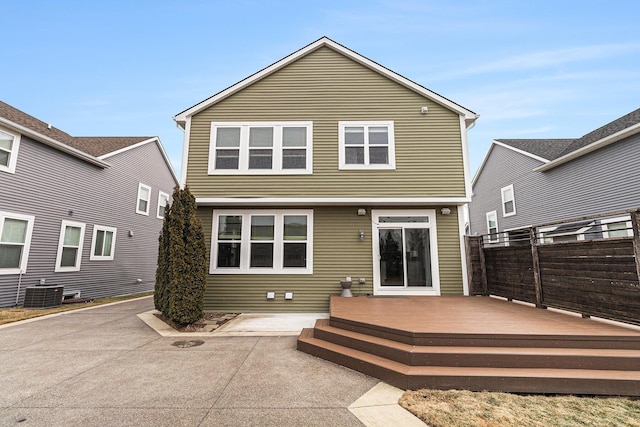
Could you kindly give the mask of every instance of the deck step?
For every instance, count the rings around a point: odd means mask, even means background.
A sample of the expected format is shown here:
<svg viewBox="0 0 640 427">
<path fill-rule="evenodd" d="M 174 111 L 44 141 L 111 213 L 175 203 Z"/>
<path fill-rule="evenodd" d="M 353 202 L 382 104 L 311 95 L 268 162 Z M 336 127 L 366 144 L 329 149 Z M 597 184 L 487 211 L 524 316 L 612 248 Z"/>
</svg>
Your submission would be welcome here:
<svg viewBox="0 0 640 427">
<path fill-rule="evenodd" d="M 303 330 L 298 339 L 298 349 L 302 351 L 378 378 L 397 387 L 404 389 L 430 388 L 435 389 L 466 389 L 476 391 L 486 390 L 531 393 L 556 393 L 640 396 L 640 371 L 608 369 L 568 369 L 517 367 L 455 366 L 411 366 L 400 362 L 321 339 L 315 336 L 315 329 L 308 328 Z"/>
<path fill-rule="evenodd" d="M 415 346 L 387 339 L 342 329 L 331 326 L 328 319 L 321 319 L 316 322 L 314 333 L 315 338 L 375 355 L 411 366 L 489 367 L 516 368 L 522 367 L 535 368 L 616 370 L 640 371 L 640 350 L 575 348 L 510 347 L 450 346 Z"/>
<path fill-rule="evenodd" d="M 451 333 L 417 332 L 402 330 L 331 316 L 329 324 L 334 327 L 416 346 L 469 346 L 492 347 L 516 347 L 569 348 L 617 349 L 640 350 L 640 340 L 637 336 L 623 335 L 583 335 L 575 334 L 569 335 L 547 334 L 538 333 L 534 334 L 523 333 L 519 334 L 509 333 Z"/>
</svg>

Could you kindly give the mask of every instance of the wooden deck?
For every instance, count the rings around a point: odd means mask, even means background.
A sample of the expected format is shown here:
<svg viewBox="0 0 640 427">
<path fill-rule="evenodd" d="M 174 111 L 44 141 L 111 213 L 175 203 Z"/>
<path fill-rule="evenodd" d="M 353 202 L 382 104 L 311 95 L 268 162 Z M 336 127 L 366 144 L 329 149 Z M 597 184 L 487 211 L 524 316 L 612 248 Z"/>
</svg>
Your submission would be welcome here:
<svg viewBox="0 0 640 427">
<path fill-rule="evenodd" d="M 640 330 L 610 324 L 488 297 L 443 296 L 439 297 L 365 297 L 343 298 L 333 296 L 330 303 L 330 319 L 318 321 L 315 328 L 303 330 L 298 341 L 298 349 L 379 378 L 393 385 L 406 389 L 421 388 L 487 390 L 532 393 L 557 393 L 640 396 Z"/>
</svg>

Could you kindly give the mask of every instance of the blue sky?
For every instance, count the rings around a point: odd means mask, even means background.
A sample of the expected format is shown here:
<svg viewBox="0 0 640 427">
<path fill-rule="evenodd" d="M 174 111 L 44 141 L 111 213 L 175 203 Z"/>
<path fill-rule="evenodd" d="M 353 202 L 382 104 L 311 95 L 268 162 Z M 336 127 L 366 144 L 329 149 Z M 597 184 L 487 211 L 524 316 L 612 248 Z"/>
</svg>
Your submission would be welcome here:
<svg viewBox="0 0 640 427">
<path fill-rule="evenodd" d="M 158 135 L 179 174 L 183 136 L 171 117 L 324 35 L 481 115 L 475 127 L 468 133 L 472 176 L 481 162 L 493 138 L 576 138 L 640 107 L 640 33 L 637 29 L 640 2 L 630 1 L 460 1 L 402 0 L 378 1 L 134 1 L 0 1 L 3 24 L 2 69 L 0 81 L 0 99 L 75 136 Z"/>
</svg>

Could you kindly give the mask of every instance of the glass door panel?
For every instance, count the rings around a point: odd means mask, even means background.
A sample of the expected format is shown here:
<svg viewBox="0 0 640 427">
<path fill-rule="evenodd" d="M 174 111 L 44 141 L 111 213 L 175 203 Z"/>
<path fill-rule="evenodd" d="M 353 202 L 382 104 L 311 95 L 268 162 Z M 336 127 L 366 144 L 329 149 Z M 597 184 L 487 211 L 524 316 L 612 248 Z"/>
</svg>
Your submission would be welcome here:
<svg viewBox="0 0 640 427">
<path fill-rule="evenodd" d="M 406 286 L 411 286 L 432 287 L 431 267 L 430 244 L 430 230 L 426 228 L 405 228 L 405 256 L 407 268 L 407 281 Z"/>
<path fill-rule="evenodd" d="M 379 236 L 380 258 L 380 272 L 381 286 L 395 286 L 404 287 L 404 273 L 402 228 L 396 229 L 379 229 Z"/>
</svg>

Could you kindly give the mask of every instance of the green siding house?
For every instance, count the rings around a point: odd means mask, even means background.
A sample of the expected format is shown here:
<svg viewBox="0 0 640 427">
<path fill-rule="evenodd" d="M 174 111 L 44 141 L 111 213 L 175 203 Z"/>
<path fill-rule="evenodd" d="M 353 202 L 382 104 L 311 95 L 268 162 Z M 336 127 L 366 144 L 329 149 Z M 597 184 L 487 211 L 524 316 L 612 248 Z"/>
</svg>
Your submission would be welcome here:
<svg viewBox="0 0 640 427">
<path fill-rule="evenodd" d="M 322 38 L 173 117 L 185 131 L 182 178 L 194 194 L 207 239 L 210 265 L 205 300 L 205 309 L 250 312 L 327 312 L 329 295 L 341 293 L 340 281 L 351 278 L 354 295 L 435 295 L 468 293 L 463 241 L 464 220 L 461 207 L 471 200 L 466 133 L 478 117 L 475 113 L 327 38 Z"/>
</svg>

